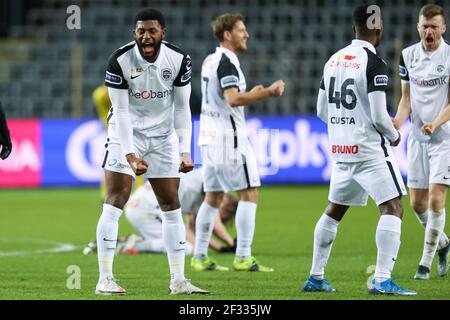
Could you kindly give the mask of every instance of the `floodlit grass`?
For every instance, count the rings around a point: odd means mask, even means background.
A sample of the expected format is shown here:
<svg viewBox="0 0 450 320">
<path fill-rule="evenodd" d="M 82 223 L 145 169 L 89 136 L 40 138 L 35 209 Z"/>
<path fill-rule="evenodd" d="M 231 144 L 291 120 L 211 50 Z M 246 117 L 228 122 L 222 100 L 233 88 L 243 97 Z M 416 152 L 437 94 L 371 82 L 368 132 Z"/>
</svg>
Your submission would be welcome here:
<svg viewBox="0 0 450 320">
<path fill-rule="evenodd" d="M 195 284 L 212 292 L 210 296 L 168 296 L 167 291 L 169 279 L 166 255 L 156 254 L 115 257 L 114 274 L 128 291 L 127 296 L 107 297 L 93 295 L 98 276 L 96 255 L 83 256 L 81 252 L 84 245 L 95 238 L 95 231 L 101 208 L 98 189 L 0 190 L 1 215 L 0 232 L 0 299 L 193 299 L 248 300 L 338 299 L 450 299 L 450 275 L 441 278 L 436 275 L 436 258 L 429 281 L 416 281 L 412 279 L 421 256 L 424 230 L 417 221 L 408 205 L 408 198 L 404 198 L 405 214 L 402 229 L 402 243 L 394 272 L 399 285 L 419 291 L 417 297 L 376 297 L 368 295 L 366 283 L 371 273 L 366 270 L 376 262 L 375 232 L 378 219 L 378 210 L 372 202 L 366 207 L 351 209 L 340 225 L 326 273 L 332 285 L 339 290 L 333 294 L 306 294 L 298 291 L 307 277 L 311 264 L 314 225 L 326 207 L 328 190 L 327 186 L 274 186 L 261 188 L 253 253 L 261 263 L 275 268 L 275 273 L 209 272 L 194 272 L 189 269 L 189 256 L 186 260 L 186 275 Z M 79 266 L 81 289 L 67 289 L 67 283 L 70 275 L 67 271 L 69 266 Z M 218 263 L 232 267 L 233 254 L 211 254 Z M 45 251 L 57 248 L 63 244 L 77 246 L 75 251 L 54 253 Z M 122 216 L 119 233 L 124 235 L 134 231 Z"/>
</svg>

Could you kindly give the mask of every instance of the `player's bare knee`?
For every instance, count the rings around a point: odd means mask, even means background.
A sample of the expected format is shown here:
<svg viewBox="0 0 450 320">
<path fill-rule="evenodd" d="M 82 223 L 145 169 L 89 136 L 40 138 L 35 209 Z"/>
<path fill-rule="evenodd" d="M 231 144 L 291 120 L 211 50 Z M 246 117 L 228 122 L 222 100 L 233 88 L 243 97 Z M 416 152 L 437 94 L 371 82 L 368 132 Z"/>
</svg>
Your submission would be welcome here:
<svg viewBox="0 0 450 320">
<path fill-rule="evenodd" d="M 440 210 L 445 207 L 445 203 L 444 198 L 438 195 L 435 195 L 431 194 L 429 200 L 429 209 L 434 212 L 438 212 Z"/>
<path fill-rule="evenodd" d="M 107 194 L 105 198 L 105 203 L 120 209 L 123 209 L 125 205 L 128 200 L 128 194 L 122 193 L 114 193 L 110 194 Z"/>
<path fill-rule="evenodd" d="M 107 186 L 107 188 L 105 198 L 105 203 L 121 209 L 123 209 L 123 208 L 128 200 L 131 192 L 131 186 L 125 185 L 119 185 L 115 184 L 117 185 L 113 185 Z"/>
<path fill-rule="evenodd" d="M 428 189 L 410 189 L 410 205 L 412 209 L 416 212 L 420 214 L 423 213 L 428 209 L 429 193 Z"/>
<path fill-rule="evenodd" d="M 163 212 L 176 210 L 180 208 L 180 203 L 178 199 L 165 199 L 167 200 L 160 201 L 159 206 L 160 204 L 160 207 Z"/>
<path fill-rule="evenodd" d="M 256 188 L 249 188 L 249 189 L 238 191 L 239 199 L 242 201 L 246 201 L 256 203 L 258 202 L 258 192 Z"/>
<path fill-rule="evenodd" d="M 410 204 L 412 209 L 416 212 L 420 214 L 425 212 L 428 208 L 428 206 L 426 203 L 425 205 L 421 203 L 414 202 L 414 203 L 411 202 Z"/>
<path fill-rule="evenodd" d="M 381 215 L 393 215 L 398 217 L 402 220 L 403 212 L 403 207 L 402 202 L 400 197 L 394 199 L 392 199 L 379 205 L 379 207 Z"/>
<path fill-rule="evenodd" d="M 205 196 L 205 202 L 209 205 L 215 208 L 219 208 L 223 198 L 223 192 L 207 192 Z"/>
<path fill-rule="evenodd" d="M 350 206 L 346 206 L 337 204 L 330 202 L 326 208 L 325 210 L 325 214 L 337 221 L 341 221 L 347 211 L 349 207 Z"/>
</svg>

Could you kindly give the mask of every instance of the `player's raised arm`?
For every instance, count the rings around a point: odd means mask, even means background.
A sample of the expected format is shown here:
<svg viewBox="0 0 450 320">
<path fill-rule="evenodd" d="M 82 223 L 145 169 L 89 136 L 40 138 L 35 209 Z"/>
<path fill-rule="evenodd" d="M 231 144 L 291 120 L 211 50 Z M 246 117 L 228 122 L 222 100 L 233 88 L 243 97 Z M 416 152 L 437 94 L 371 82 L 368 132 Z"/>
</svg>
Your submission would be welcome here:
<svg viewBox="0 0 450 320">
<path fill-rule="evenodd" d="M 224 97 L 225 99 L 231 107 L 236 107 L 249 105 L 272 96 L 278 97 L 283 95 L 284 91 L 285 84 L 283 80 L 277 80 L 268 87 L 265 87 L 261 85 L 257 85 L 248 92 L 240 92 L 237 87 L 233 87 L 229 88 L 224 91 Z"/>
</svg>

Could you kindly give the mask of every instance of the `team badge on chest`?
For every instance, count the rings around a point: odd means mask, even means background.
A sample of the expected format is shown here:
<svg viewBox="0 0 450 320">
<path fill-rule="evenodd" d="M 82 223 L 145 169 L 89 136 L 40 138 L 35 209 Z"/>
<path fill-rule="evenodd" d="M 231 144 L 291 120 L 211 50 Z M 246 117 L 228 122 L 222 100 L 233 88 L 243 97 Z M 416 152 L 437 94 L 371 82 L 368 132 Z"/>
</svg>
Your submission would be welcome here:
<svg viewBox="0 0 450 320">
<path fill-rule="evenodd" d="M 161 76 L 164 81 L 167 81 L 172 80 L 173 74 L 171 69 L 166 68 L 161 70 Z"/>
</svg>

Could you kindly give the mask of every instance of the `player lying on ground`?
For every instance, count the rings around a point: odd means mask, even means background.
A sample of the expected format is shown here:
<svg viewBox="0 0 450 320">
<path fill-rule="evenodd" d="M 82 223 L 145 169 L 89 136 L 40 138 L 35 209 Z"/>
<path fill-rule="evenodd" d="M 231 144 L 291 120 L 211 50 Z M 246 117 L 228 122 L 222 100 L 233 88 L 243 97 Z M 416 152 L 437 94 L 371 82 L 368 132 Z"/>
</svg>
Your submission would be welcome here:
<svg viewBox="0 0 450 320">
<path fill-rule="evenodd" d="M 116 249 L 116 254 L 162 253 L 166 252 L 162 236 L 162 228 L 161 211 L 150 183 L 146 184 L 138 188 L 131 196 L 125 208 L 125 215 L 130 224 L 139 232 L 140 236 L 133 234 L 119 239 Z M 181 176 L 180 182 L 179 195 L 182 212 L 187 215 L 186 234 L 187 243 L 186 246 L 186 255 L 192 255 L 195 241 L 195 222 L 198 209 L 204 199 L 203 186 L 203 171 L 201 168 L 190 172 Z M 227 244 L 224 246 L 218 241 L 211 239 L 210 244 L 210 248 L 216 252 L 234 252 L 235 248 L 235 241 L 226 228 L 224 224 L 235 216 L 237 205 L 237 201 L 231 194 L 226 194 L 219 208 L 219 213 L 216 218 L 214 226 L 213 232 L 217 238 Z M 96 251 L 97 245 L 95 241 L 92 241 L 84 248 L 83 253 L 88 254 Z"/>
</svg>

